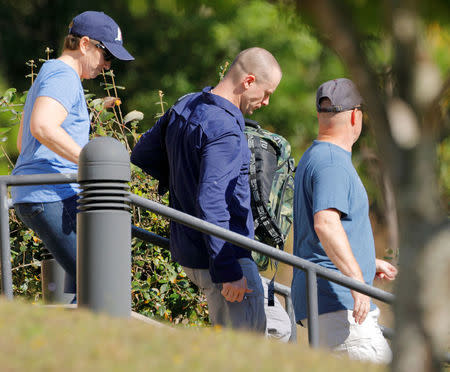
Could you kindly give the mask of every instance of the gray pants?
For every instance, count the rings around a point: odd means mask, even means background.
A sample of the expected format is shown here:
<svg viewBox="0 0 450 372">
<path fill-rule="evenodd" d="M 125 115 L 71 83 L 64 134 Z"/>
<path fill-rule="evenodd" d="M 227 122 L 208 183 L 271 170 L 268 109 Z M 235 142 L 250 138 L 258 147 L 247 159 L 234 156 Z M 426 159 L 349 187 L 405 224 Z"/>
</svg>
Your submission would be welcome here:
<svg viewBox="0 0 450 372">
<path fill-rule="evenodd" d="M 251 259 L 243 258 L 238 260 L 242 268 L 243 274 L 247 280 L 247 287 L 253 291 L 245 295 L 242 302 L 229 302 L 221 295 L 222 284 L 212 282 L 209 270 L 205 269 L 195 269 L 183 267 L 186 274 L 199 288 L 206 296 L 208 305 L 210 320 L 213 325 L 219 325 L 236 329 L 243 329 L 263 333 L 266 331 L 266 318 L 264 308 L 264 293 L 263 288 L 256 264 Z"/>
</svg>

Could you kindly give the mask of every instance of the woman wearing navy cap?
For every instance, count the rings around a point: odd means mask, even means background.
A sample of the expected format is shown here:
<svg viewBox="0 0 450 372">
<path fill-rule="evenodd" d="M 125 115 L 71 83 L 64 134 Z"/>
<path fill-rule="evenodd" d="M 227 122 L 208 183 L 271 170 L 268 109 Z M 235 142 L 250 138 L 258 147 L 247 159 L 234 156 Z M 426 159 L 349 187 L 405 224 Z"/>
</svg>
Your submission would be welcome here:
<svg viewBox="0 0 450 372">
<path fill-rule="evenodd" d="M 122 36 L 119 26 L 108 16 L 102 12 L 87 11 L 74 18 L 64 42 L 63 52 L 59 58 L 46 61 L 28 93 L 21 121 L 17 143 L 20 154 L 12 174 L 17 175 L 55 173 L 77 173 L 78 158 L 82 148 L 88 141 L 90 120 L 81 80 L 95 78 L 103 69 L 108 70 L 113 59 L 130 60 L 134 59 L 123 47 Z M 78 186 L 74 183 L 61 185 L 48 185 L 13 187 L 11 191 L 15 210 L 20 219 L 39 236 L 47 248 L 66 271 L 65 292 L 76 293 L 76 210 Z"/>
</svg>

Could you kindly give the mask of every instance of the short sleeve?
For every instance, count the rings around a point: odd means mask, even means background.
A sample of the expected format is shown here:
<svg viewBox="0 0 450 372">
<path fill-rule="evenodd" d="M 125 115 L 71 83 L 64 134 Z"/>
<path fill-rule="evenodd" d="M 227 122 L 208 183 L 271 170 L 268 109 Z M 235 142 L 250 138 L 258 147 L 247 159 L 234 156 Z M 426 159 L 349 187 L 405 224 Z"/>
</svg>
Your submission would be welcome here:
<svg viewBox="0 0 450 372">
<path fill-rule="evenodd" d="M 78 92 L 78 88 L 80 84 L 79 79 L 74 72 L 67 69 L 60 69 L 50 73 L 48 77 L 41 82 L 37 96 L 45 96 L 56 100 L 65 108 L 67 112 L 70 112 L 72 108 L 79 100 L 79 95 L 72 92 Z"/>
<path fill-rule="evenodd" d="M 344 168 L 337 165 L 332 166 L 327 166 L 316 170 L 312 176 L 313 214 L 314 214 L 322 210 L 331 209 L 331 208 L 339 210 L 342 214 L 347 215 L 349 211 L 349 209 L 350 177 Z"/>
</svg>

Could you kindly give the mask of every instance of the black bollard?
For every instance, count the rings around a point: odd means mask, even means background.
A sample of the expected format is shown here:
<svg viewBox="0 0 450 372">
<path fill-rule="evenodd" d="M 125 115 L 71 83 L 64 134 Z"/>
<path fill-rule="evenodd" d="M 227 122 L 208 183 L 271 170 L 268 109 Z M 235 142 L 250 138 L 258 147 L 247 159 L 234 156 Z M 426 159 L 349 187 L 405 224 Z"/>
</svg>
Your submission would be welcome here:
<svg viewBox="0 0 450 372">
<path fill-rule="evenodd" d="M 79 194 L 80 198 L 77 217 L 77 301 L 79 307 L 85 307 L 96 312 L 103 312 L 113 316 L 122 317 L 129 317 L 131 313 L 131 219 L 128 195 L 128 183 L 130 179 L 130 171 L 129 154 L 120 142 L 109 137 L 99 137 L 89 142 L 82 150 L 79 160 L 78 182 L 83 191 Z"/>
</svg>

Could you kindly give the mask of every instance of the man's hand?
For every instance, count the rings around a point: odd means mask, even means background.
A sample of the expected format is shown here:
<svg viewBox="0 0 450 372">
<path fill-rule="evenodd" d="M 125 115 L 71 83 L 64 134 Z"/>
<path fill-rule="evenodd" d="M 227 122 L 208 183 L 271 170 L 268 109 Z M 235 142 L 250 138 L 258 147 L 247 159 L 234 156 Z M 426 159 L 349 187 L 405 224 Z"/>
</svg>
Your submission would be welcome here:
<svg viewBox="0 0 450 372">
<path fill-rule="evenodd" d="M 386 261 L 380 259 L 376 259 L 376 278 L 390 280 L 390 281 L 394 280 L 398 272 L 398 270 L 391 264 Z"/>
<path fill-rule="evenodd" d="M 232 302 L 240 302 L 243 300 L 245 293 L 251 293 L 253 290 L 248 289 L 246 277 L 243 276 L 242 278 L 236 281 L 223 283 L 223 287 L 221 293 L 227 301 Z"/>
<path fill-rule="evenodd" d="M 352 314 L 357 324 L 362 324 L 366 318 L 370 310 L 370 297 L 367 296 L 363 294 L 353 290 L 351 290 L 351 293 L 354 300 L 354 305 L 353 314 Z"/>
<path fill-rule="evenodd" d="M 364 283 L 363 275 L 358 263 L 355 258 L 352 251 L 345 231 L 340 220 L 341 213 L 335 209 L 328 209 L 317 212 L 314 216 L 314 228 L 320 240 L 327 255 L 337 268 L 345 275 Z M 362 324 L 370 310 L 370 298 L 364 294 L 351 290 L 351 293 L 354 300 L 354 305 L 353 316 L 357 324 Z"/>
</svg>

